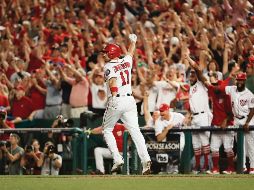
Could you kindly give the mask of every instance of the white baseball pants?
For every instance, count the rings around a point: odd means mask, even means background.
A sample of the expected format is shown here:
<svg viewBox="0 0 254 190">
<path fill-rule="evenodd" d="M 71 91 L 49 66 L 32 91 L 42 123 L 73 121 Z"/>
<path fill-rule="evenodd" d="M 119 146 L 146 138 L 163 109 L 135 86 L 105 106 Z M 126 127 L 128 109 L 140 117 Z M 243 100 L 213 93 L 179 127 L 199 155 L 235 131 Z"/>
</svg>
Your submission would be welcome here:
<svg viewBox="0 0 254 190">
<path fill-rule="evenodd" d="M 150 157 L 148 153 L 144 138 L 139 128 L 137 112 L 136 104 L 135 99 L 131 96 L 121 96 L 116 98 L 116 100 L 118 104 L 116 108 L 112 108 L 107 106 L 107 108 L 104 114 L 103 121 L 103 131 L 105 140 L 109 148 L 112 153 L 114 161 L 114 163 L 117 163 L 122 162 L 122 157 L 119 152 L 117 146 L 116 141 L 114 137 L 112 132 L 114 127 L 116 123 L 119 119 L 125 124 L 125 126 L 128 130 L 136 146 L 138 154 L 140 158 L 142 163 L 149 161 L 150 161 Z"/>
</svg>

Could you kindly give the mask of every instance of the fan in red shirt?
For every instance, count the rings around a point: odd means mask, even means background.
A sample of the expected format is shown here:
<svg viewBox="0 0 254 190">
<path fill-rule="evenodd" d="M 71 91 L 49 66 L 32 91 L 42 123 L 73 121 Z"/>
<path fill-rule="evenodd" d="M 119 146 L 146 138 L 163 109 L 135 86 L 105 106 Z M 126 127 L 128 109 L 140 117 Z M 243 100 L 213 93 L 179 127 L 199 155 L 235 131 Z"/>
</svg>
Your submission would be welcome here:
<svg viewBox="0 0 254 190">
<path fill-rule="evenodd" d="M 39 56 L 37 52 L 39 50 L 35 49 L 30 55 L 30 62 L 29 60 L 27 72 L 31 73 L 33 71 L 42 67 L 44 63 L 43 62 Z"/>
<path fill-rule="evenodd" d="M 32 85 L 30 89 L 30 97 L 33 101 L 33 110 L 37 110 L 44 109 L 45 105 L 46 96 L 47 90 L 45 85 L 43 81 L 43 74 L 44 76 L 43 70 L 39 69 L 37 69 L 32 72 L 31 85 Z"/>
<path fill-rule="evenodd" d="M 33 105 L 32 101 L 29 97 L 25 96 L 25 92 L 23 87 L 22 86 L 18 86 L 16 89 L 15 98 L 13 101 L 13 103 L 11 111 L 13 116 L 16 117 L 21 117 L 23 119 L 27 119 L 30 114 L 32 113 L 33 109 Z"/>
<path fill-rule="evenodd" d="M 10 110 L 10 106 L 9 102 L 8 97 L 2 94 L 0 90 L 0 107 L 4 107 L 7 111 Z"/>
<path fill-rule="evenodd" d="M 226 82 L 218 81 L 218 77 L 216 72 L 209 74 L 210 84 L 207 80 L 202 74 L 202 72 L 196 66 L 195 70 L 197 71 L 199 80 L 207 87 L 209 95 L 212 101 L 213 115 L 212 125 L 215 127 L 225 128 L 233 125 L 233 115 L 231 106 L 230 101 L 230 97 L 220 90 L 221 88 L 225 88 Z M 234 133 L 231 131 L 223 132 L 225 131 L 219 132 L 213 132 L 211 138 L 211 146 L 213 165 L 213 169 L 206 173 L 213 174 L 219 174 L 219 148 L 223 143 L 225 154 L 226 152 L 228 162 L 228 166 L 227 170 L 223 171 L 224 174 L 231 174 L 235 171 L 233 159 L 234 159 L 233 145 L 234 139 Z"/>
</svg>

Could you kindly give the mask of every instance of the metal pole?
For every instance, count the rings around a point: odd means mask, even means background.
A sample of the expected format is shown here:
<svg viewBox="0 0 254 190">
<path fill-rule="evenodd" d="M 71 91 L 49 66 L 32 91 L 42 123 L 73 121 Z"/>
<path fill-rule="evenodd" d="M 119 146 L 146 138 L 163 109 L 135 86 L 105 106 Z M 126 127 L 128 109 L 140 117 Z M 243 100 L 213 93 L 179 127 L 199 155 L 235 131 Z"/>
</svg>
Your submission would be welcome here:
<svg viewBox="0 0 254 190">
<path fill-rule="evenodd" d="M 242 174 L 243 172 L 243 159 L 246 159 L 243 157 L 244 153 L 244 136 L 243 131 L 238 131 L 237 134 L 237 172 L 238 174 Z"/>
<path fill-rule="evenodd" d="M 83 171 L 83 174 L 87 175 L 88 171 L 88 157 L 87 142 L 87 136 L 86 134 L 82 134 L 82 146 L 83 158 L 82 156 L 83 160 L 83 169 L 82 167 Z"/>
<path fill-rule="evenodd" d="M 181 159 L 180 162 L 180 167 L 183 173 L 185 174 L 190 173 L 191 169 L 192 150 L 192 137 L 191 132 L 187 131 L 186 133 L 185 131 L 185 146 L 180 159 Z"/>
<path fill-rule="evenodd" d="M 123 137 L 123 160 L 124 158 L 123 172 L 121 172 L 125 175 L 127 174 L 128 166 L 128 154 L 127 156 L 128 152 L 127 154 L 128 150 L 128 135 L 129 135 L 128 131 L 125 131 Z"/>
<path fill-rule="evenodd" d="M 138 174 L 138 156 L 137 152 L 136 147 L 133 141 L 131 141 L 131 155 L 132 161 L 131 166 L 132 170 L 132 174 Z"/>
<path fill-rule="evenodd" d="M 73 155 L 72 158 L 72 174 L 76 174 L 77 164 L 77 157 L 78 159 L 77 152 L 77 147 L 78 149 L 77 142 L 78 135 L 79 134 L 75 133 L 73 135 L 72 143 L 71 141 Z"/>
</svg>

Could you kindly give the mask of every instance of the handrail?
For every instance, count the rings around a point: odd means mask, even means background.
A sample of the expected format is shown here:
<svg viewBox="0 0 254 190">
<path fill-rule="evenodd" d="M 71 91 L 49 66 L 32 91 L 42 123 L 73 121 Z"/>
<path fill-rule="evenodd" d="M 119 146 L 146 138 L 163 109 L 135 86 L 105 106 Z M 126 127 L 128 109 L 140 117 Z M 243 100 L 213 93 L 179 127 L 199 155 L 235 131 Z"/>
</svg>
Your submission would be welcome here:
<svg viewBox="0 0 254 190">
<path fill-rule="evenodd" d="M 50 132 L 59 133 L 63 132 L 78 133 L 86 133 L 86 130 L 84 129 L 79 128 L 75 127 L 77 128 L 11 128 L 5 129 L 7 128 L 1 129 L 0 130 L 0 134 L 6 133 L 17 132 Z M 186 126 L 182 126 L 184 127 L 174 128 L 170 129 L 170 132 L 176 132 L 195 131 L 244 131 L 244 129 L 240 126 L 234 126 L 225 128 L 213 127 L 214 126 L 208 127 L 200 127 Z M 154 128 L 143 127 L 140 127 L 141 132 L 142 131 L 149 132 L 154 132 Z M 250 131 L 254 130 L 254 126 L 252 125 L 250 126 L 249 127 L 249 131 Z"/>
<path fill-rule="evenodd" d="M 80 128 L 6 128 L 2 129 L 0 129 L 0 134 L 7 133 L 18 132 L 16 133 L 29 132 L 48 132 L 59 133 L 63 132 L 76 133 L 80 133 L 84 132 L 84 130 Z"/>
<path fill-rule="evenodd" d="M 76 134 L 73 136 L 77 137 L 79 136 L 82 141 L 82 163 L 83 174 L 87 174 L 87 166 L 88 162 L 87 155 L 87 139 L 89 138 L 89 134 L 85 127 L 84 129 L 81 128 L 76 128 L 78 127 L 74 128 L 16 128 L 0 129 L 0 134 L 16 132 L 18 133 L 31 132 L 39 132 L 44 133 L 48 132 L 59 133 L 63 133 Z M 237 139 L 238 144 L 237 149 L 237 153 L 239 156 L 237 160 L 237 173 L 242 173 L 243 155 L 243 139 L 244 129 L 240 126 L 234 126 L 223 129 L 221 128 L 210 126 L 212 127 L 200 127 L 184 126 L 182 127 L 177 128 L 173 128 L 169 131 L 172 132 L 185 132 L 189 134 L 194 131 L 196 132 L 198 131 L 202 132 L 203 131 L 234 131 L 238 132 Z M 123 155 L 126 162 L 127 156 L 127 148 L 128 132 L 127 130 L 124 134 L 124 155 Z M 77 155 L 77 138 L 73 138 L 73 140 L 72 144 L 74 149 L 73 150 L 73 156 Z M 154 133 L 154 128 L 143 127 L 139 127 L 142 132 L 151 133 L 149 132 Z M 77 159 L 76 161 L 74 157 L 73 162 L 73 173 L 75 173 L 75 169 L 77 168 Z M 188 173 L 190 169 L 190 168 L 187 164 L 183 172 Z M 123 174 L 127 174 L 127 166 L 125 165 L 124 167 Z M 253 131 L 254 130 L 254 126 L 249 126 L 249 131 Z M 191 147 L 187 147 L 189 151 L 187 156 L 190 158 L 190 152 Z"/>
<path fill-rule="evenodd" d="M 225 131 L 244 131 L 244 128 L 241 126 L 235 126 L 224 128 L 217 127 L 211 126 L 210 127 L 206 126 L 197 127 L 189 126 L 182 126 L 184 127 L 174 128 L 170 129 L 169 132 L 177 132 L 194 131 Z M 140 127 L 140 130 L 146 132 L 154 132 L 155 129 L 154 128 L 144 127 Z M 250 126 L 249 127 L 249 131 L 250 131 L 254 130 L 254 126 L 252 125 Z"/>
</svg>

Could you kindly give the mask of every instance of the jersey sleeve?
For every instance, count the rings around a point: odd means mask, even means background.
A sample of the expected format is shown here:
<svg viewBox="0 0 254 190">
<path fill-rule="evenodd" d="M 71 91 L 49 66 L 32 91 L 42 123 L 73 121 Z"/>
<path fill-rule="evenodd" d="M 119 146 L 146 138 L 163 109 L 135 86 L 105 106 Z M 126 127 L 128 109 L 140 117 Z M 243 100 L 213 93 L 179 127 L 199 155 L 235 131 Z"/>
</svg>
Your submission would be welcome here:
<svg viewBox="0 0 254 190">
<path fill-rule="evenodd" d="M 226 86 L 225 89 L 225 93 L 228 95 L 232 94 L 231 93 L 232 86 Z"/>
<path fill-rule="evenodd" d="M 112 67 L 106 67 L 105 65 L 104 70 L 104 75 L 105 81 L 107 81 L 112 78 L 117 78 L 117 76 L 115 72 Z"/>
<path fill-rule="evenodd" d="M 124 57 L 125 61 L 133 62 L 132 61 L 132 56 L 128 54 Z"/>
<path fill-rule="evenodd" d="M 178 112 L 178 116 L 181 124 L 182 126 L 185 119 L 185 116 L 183 114 L 179 113 Z"/>
<path fill-rule="evenodd" d="M 251 95 L 249 101 L 249 108 L 254 108 L 254 96 L 251 92 Z"/>
<path fill-rule="evenodd" d="M 131 66 L 132 69 L 132 67 L 133 59 L 131 55 L 127 54 L 124 58 L 125 63 L 126 62 L 129 62 Z"/>
<path fill-rule="evenodd" d="M 157 120 L 155 123 L 155 136 L 156 136 L 162 133 L 164 126 L 163 128 L 162 122 L 159 121 L 161 120 Z"/>
<path fill-rule="evenodd" d="M 208 88 L 208 93 L 209 95 L 213 93 L 214 89 L 214 86 L 212 85 L 208 85 L 207 90 Z"/>
<path fill-rule="evenodd" d="M 169 84 L 165 81 L 155 81 L 153 82 L 155 87 L 158 89 L 162 88 L 166 88 L 168 85 Z"/>
</svg>

